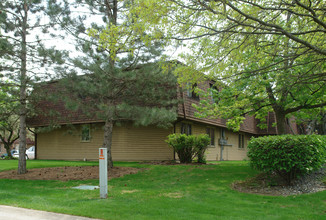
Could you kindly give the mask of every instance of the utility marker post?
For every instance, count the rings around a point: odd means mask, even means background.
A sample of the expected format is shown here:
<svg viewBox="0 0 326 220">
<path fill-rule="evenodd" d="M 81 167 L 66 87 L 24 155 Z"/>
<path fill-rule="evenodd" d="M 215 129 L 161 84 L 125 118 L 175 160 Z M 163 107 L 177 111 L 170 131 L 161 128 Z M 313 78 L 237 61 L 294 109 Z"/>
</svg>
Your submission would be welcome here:
<svg viewBox="0 0 326 220">
<path fill-rule="evenodd" d="M 99 148 L 99 174 L 100 192 L 100 198 L 104 199 L 108 197 L 108 178 L 107 159 L 107 148 Z"/>
</svg>

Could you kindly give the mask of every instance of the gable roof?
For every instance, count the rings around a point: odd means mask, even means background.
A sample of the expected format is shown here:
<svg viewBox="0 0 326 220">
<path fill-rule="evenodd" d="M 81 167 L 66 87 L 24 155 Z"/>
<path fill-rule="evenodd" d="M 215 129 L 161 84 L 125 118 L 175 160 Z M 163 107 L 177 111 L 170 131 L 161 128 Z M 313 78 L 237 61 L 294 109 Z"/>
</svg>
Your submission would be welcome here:
<svg viewBox="0 0 326 220">
<path fill-rule="evenodd" d="M 80 110 L 75 111 L 69 110 L 65 107 L 64 101 L 58 100 L 55 102 L 44 99 L 35 104 L 38 111 L 38 115 L 28 119 L 28 124 L 33 127 L 47 126 L 56 124 L 60 125 L 69 124 L 78 124 L 89 123 L 104 122 L 104 120 L 99 119 L 92 115 L 87 115 Z M 188 97 L 186 91 L 179 91 L 178 97 L 184 101 L 180 104 L 179 104 L 177 109 L 178 117 L 181 119 L 189 120 L 204 124 L 226 128 L 226 120 L 219 118 L 211 119 L 213 118 L 196 118 L 194 114 L 196 110 L 192 105 L 193 103 L 198 104 L 199 100 Z M 260 121 L 251 116 L 247 116 L 240 127 L 240 131 L 256 135 L 277 134 L 277 130 L 273 125 L 275 122 L 275 113 L 269 113 L 267 117 L 267 129 L 261 129 L 257 126 Z M 57 93 L 60 89 L 56 81 L 45 84 L 42 88 L 45 95 L 51 93 Z M 298 133 L 295 123 L 291 121 L 288 130 L 292 133 Z M 207 81 L 200 84 L 201 89 L 208 89 L 210 81 Z"/>
</svg>

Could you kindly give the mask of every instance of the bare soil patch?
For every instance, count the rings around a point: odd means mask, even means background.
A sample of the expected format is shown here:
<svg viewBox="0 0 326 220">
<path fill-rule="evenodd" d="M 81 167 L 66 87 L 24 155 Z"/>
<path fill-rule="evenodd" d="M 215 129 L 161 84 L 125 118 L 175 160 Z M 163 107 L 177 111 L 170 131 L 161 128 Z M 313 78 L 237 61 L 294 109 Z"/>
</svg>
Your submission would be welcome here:
<svg viewBox="0 0 326 220">
<path fill-rule="evenodd" d="M 13 170 L 0 172 L 0 179 L 13 179 L 36 180 L 56 180 L 65 181 L 74 180 L 78 180 L 99 179 L 99 166 L 79 166 L 77 167 L 54 167 L 33 169 L 29 169 L 27 173 L 18 175 L 16 170 Z M 113 167 L 113 169 L 110 169 L 108 173 L 108 178 L 110 179 L 114 178 L 118 178 L 128 174 L 133 174 L 138 173 L 141 169 L 129 167 Z"/>
</svg>

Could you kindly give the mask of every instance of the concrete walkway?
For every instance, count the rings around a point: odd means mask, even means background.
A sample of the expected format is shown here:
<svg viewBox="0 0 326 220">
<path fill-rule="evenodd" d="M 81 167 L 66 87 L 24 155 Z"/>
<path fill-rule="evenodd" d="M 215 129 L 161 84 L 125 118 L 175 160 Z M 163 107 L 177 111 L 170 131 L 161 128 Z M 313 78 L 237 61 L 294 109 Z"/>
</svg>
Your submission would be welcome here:
<svg viewBox="0 0 326 220">
<path fill-rule="evenodd" d="M 83 217 L 55 213 L 43 211 L 40 211 L 29 209 L 12 207 L 8 206 L 4 206 L 0 205 L 0 219 L 9 220 L 94 220 L 94 219 Z"/>
</svg>

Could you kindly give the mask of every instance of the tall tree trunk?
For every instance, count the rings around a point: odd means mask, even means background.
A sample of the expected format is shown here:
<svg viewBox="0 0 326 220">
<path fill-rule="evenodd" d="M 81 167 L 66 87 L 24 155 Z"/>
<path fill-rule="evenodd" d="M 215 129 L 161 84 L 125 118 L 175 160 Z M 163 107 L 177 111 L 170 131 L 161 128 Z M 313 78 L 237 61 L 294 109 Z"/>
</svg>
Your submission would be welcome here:
<svg viewBox="0 0 326 220">
<path fill-rule="evenodd" d="M 268 96 L 269 100 L 271 104 L 275 114 L 277 126 L 277 133 L 280 134 L 285 134 L 287 133 L 286 126 L 286 120 L 285 116 L 286 116 L 285 112 L 282 107 L 282 106 L 278 104 L 278 100 L 275 98 L 272 87 L 269 83 L 266 87 L 265 86 Z"/>
<path fill-rule="evenodd" d="M 27 20 L 28 12 L 29 8 L 27 0 L 25 0 L 24 3 L 24 12 L 22 28 L 21 33 L 22 37 L 21 54 L 21 60 L 20 83 L 20 130 L 19 137 L 20 135 L 19 150 L 19 157 L 18 170 L 18 174 L 23 174 L 27 172 L 26 167 L 26 160 L 25 156 L 26 152 L 26 116 L 27 112 L 26 107 L 26 100 L 27 74 L 26 76 L 27 70 L 27 49 L 26 45 L 27 27 Z"/>
<path fill-rule="evenodd" d="M 113 109 L 111 108 L 113 105 L 109 100 L 108 107 L 108 114 L 105 122 L 104 131 L 104 140 L 103 147 L 107 148 L 107 157 L 108 169 L 113 168 L 112 151 L 111 146 L 112 148 L 112 142 L 113 122 Z M 109 27 L 110 29 L 112 25 L 117 25 L 118 2 L 117 0 L 113 0 L 112 2 L 105 0 L 106 12 L 107 17 L 109 21 Z M 108 60 L 110 65 L 109 66 L 109 74 L 114 74 L 115 60 L 115 58 L 116 54 L 112 53 L 111 49 L 109 52 L 110 55 Z"/>
<path fill-rule="evenodd" d="M 8 157 L 12 158 L 11 151 L 10 147 L 12 146 L 8 143 L 4 143 L 4 147 L 6 150 Z"/>
<path fill-rule="evenodd" d="M 113 123 L 112 118 L 107 118 L 105 122 L 104 129 L 104 135 L 103 148 L 107 148 L 107 156 L 108 160 L 107 161 L 108 165 L 108 169 L 113 168 L 112 151 L 111 152 L 112 144 L 112 139 Z"/>
<path fill-rule="evenodd" d="M 284 112 L 280 110 L 276 110 L 274 109 L 275 114 L 276 118 L 277 128 L 277 132 L 279 135 L 286 134 L 287 134 L 286 123 L 286 119 L 285 114 Z"/>
<path fill-rule="evenodd" d="M 321 127 L 319 134 L 324 135 L 326 135 L 326 113 L 320 113 L 323 115 L 322 118 L 320 127 Z"/>
</svg>

